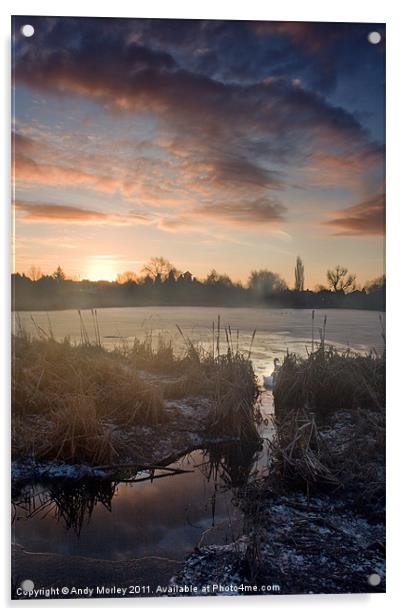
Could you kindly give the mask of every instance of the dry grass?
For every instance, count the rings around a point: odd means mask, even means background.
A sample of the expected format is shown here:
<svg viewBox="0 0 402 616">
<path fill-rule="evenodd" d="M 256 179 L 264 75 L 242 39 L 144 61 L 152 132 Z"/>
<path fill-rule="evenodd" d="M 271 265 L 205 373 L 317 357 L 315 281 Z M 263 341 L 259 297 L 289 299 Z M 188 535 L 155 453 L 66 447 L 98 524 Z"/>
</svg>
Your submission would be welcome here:
<svg viewBox="0 0 402 616">
<path fill-rule="evenodd" d="M 167 340 L 162 334 L 158 334 L 155 341 L 152 332 L 148 332 L 142 340 L 135 338 L 129 344 L 125 343 L 121 344 L 116 351 L 119 356 L 124 356 L 133 368 L 154 372 L 177 373 L 180 362 L 178 358 L 175 356 L 171 340 Z"/>
<path fill-rule="evenodd" d="M 334 467 L 331 452 L 321 435 L 316 422 L 315 415 L 303 409 L 299 409 L 290 413 L 278 423 L 275 436 L 270 443 L 272 461 L 271 470 L 278 481 L 301 485 L 308 488 L 312 485 L 323 484 L 339 486 L 338 469 Z"/>
<path fill-rule="evenodd" d="M 222 353 L 220 318 L 217 327 L 213 326 L 213 341 L 212 350 L 207 352 L 200 346 L 194 345 L 183 333 L 179 327 L 178 328 L 186 344 L 186 352 L 180 363 L 180 372 L 185 375 L 178 381 L 169 385 L 165 389 L 165 395 L 172 395 L 176 397 L 192 395 L 204 395 L 212 399 L 213 405 L 210 420 L 209 431 L 214 434 L 234 438 L 238 438 L 245 442 L 260 441 L 257 427 L 261 420 L 258 403 L 260 392 L 250 359 L 251 348 L 255 334 L 253 333 L 248 354 L 239 351 L 237 337 L 237 343 L 233 345 L 231 327 L 225 328 L 226 352 Z"/>
<path fill-rule="evenodd" d="M 136 425 L 155 426 L 168 420 L 163 400 L 189 396 L 206 396 L 212 403 L 209 431 L 217 436 L 238 437 L 246 440 L 259 439 L 256 426 L 259 416 L 256 404 L 259 392 L 249 357 L 243 356 L 229 344 L 226 354 L 206 352 L 186 339 L 186 350 L 180 358 L 173 354 L 172 345 L 159 338 L 156 350 L 150 338 L 108 351 L 100 345 L 100 334 L 92 345 L 83 326 L 80 344 L 73 344 L 67 339 L 58 343 L 51 334 L 38 329 L 36 338 L 30 338 L 22 329 L 13 339 L 13 377 L 12 381 L 13 439 L 13 456 L 18 458 L 30 456 L 37 459 L 96 464 L 111 464 L 117 459 L 114 441 L 115 431 Z M 157 378 L 151 376 L 150 372 L 163 373 Z M 148 373 L 139 375 L 140 368 Z"/>
<path fill-rule="evenodd" d="M 376 409 L 385 409 L 385 356 L 380 356 L 374 353 L 366 355 L 358 355 L 349 351 L 342 353 L 332 348 L 328 349 L 322 347 L 304 359 L 289 353 L 285 358 L 277 379 L 274 393 L 276 414 L 280 417 L 291 410 L 306 408 L 317 413 L 318 417 L 329 416 L 334 410 L 363 408 Z"/>
<path fill-rule="evenodd" d="M 252 441 L 259 440 L 257 426 L 261 419 L 258 405 L 259 391 L 256 379 L 250 360 L 239 353 L 234 354 L 228 353 L 214 365 L 210 366 L 211 370 L 212 388 L 214 405 L 210 428 L 212 432 L 227 434 L 237 437 L 244 441 Z"/>
<path fill-rule="evenodd" d="M 112 438 L 112 430 L 103 425 L 98 416 L 94 399 L 80 395 L 65 395 L 60 401 L 59 408 L 53 411 L 50 420 L 50 424 L 46 439 L 37 447 L 37 454 L 40 458 L 62 460 L 69 463 L 77 461 L 98 464 L 113 463 L 116 457 L 116 453 Z"/>
<path fill-rule="evenodd" d="M 271 467 L 280 479 L 306 488 L 330 486 L 343 487 L 361 482 L 366 484 L 368 493 L 383 489 L 384 479 L 383 475 L 385 452 L 385 355 L 379 356 L 373 353 L 364 356 L 327 350 L 322 347 L 304 359 L 291 355 L 287 356 L 279 373 L 274 393 L 277 429 L 271 445 L 273 463 Z"/>
<path fill-rule="evenodd" d="M 164 420 L 163 403 L 160 393 L 143 381 L 118 357 L 97 346 L 72 345 L 68 340 L 60 343 L 52 339 L 45 340 L 14 338 L 13 385 L 13 414 L 19 416 L 34 414 L 48 416 L 65 404 L 67 395 L 68 401 L 81 399 L 81 409 L 87 404 L 94 406 L 98 420 L 107 417 L 118 423 L 141 423 L 153 425 Z"/>
<path fill-rule="evenodd" d="M 164 341 L 162 337 L 158 338 L 156 349 L 153 349 L 152 340 L 148 337 L 143 344 L 135 340 L 133 347 L 125 352 L 126 356 L 139 367 L 146 368 L 149 364 L 153 371 L 160 369 L 177 377 L 171 380 L 161 381 L 160 385 L 165 398 L 176 399 L 191 396 L 205 396 L 213 400 L 213 411 L 210 418 L 210 431 L 218 435 L 239 438 L 245 441 L 259 440 L 257 426 L 261 419 L 257 403 L 260 394 L 250 358 L 250 352 L 246 354 L 239 351 L 238 342 L 234 344 L 230 327 L 221 331 L 219 317 L 218 326 L 213 325 L 213 341 L 212 350 L 207 351 L 200 345 L 196 345 L 182 332 L 181 328 L 177 326 L 185 345 L 185 350 L 182 356 L 178 357 L 173 354 L 171 343 Z M 223 352 L 221 337 L 225 335 L 226 350 Z M 251 338 L 250 350 L 254 338 L 255 332 Z"/>
<path fill-rule="evenodd" d="M 71 462 L 85 462 L 93 464 L 110 463 L 115 459 L 111 425 L 120 427 L 140 424 L 155 425 L 166 420 L 162 396 L 160 391 L 139 378 L 116 354 L 109 353 L 100 346 L 83 344 L 73 345 L 67 340 L 61 343 L 51 339 L 32 339 L 22 336 L 13 339 L 13 378 L 12 382 L 13 456 L 32 455 L 39 459 L 56 459 Z"/>
</svg>

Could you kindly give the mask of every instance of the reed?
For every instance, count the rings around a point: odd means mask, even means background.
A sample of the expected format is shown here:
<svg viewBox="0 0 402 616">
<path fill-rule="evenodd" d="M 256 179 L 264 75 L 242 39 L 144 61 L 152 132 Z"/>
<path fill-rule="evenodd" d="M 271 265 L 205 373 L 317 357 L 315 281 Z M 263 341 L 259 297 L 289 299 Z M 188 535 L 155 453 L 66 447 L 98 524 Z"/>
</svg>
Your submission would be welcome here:
<svg viewBox="0 0 402 616">
<path fill-rule="evenodd" d="M 92 464 L 105 464 L 113 462 L 116 456 L 112 438 L 113 428 L 140 424 L 155 425 L 166 420 L 166 413 L 160 391 L 143 380 L 124 363 L 123 359 L 95 344 L 89 344 L 85 337 L 83 344 L 73 345 L 67 340 L 59 342 L 42 334 L 41 338 L 13 337 L 12 409 L 13 457 L 33 456 L 38 459 L 55 459 L 70 462 L 84 462 Z"/>
<path fill-rule="evenodd" d="M 14 350 L 13 373 L 13 415 L 39 414 L 45 416 L 52 413 L 60 400 L 67 396 L 82 397 L 84 401 L 92 400 L 99 418 L 109 417 L 120 423 L 140 423 L 153 424 L 164 419 L 163 402 L 160 394 L 123 363 L 123 358 L 95 345 L 73 345 L 67 340 L 60 342 L 50 339 L 36 339 L 28 340 L 15 337 L 13 345 Z"/>
<path fill-rule="evenodd" d="M 258 404 L 260 392 L 250 359 L 252 347 L 256 331 L 253 332 L 247 354 L 240 352 L 238 346 L 238 334 L 236 348 L 233 342 L 231 326 L 227 326 L 222 330 L 220 317 L 218 315 L 217 328 L 213 322 L 212 335 L 212 348 L 209 352 L 189 340 L 177 326 L 186 345 L 186 353 L 181 362 L 181 369 L 185 376 L 179 382 L 172 384 L 168 390 L 169 394 L 198 395 L 208 396 L 212 401 L 212 409 L 209 422 L 209 431 L 214 434 L 237 438 L 245 442 L 259 441 L 258 425 L 261 421 L 261 416 Z M 221 336 L 224 331 L 226 342 L 226 351 L 222 352 Z"/>
<path fill-rule="evenodd" d="M 116 463 L 117 456 L 114 442 L 115 432 L 137 425 L 156 426 L 169 420 L 163 400 L 194 396 L 205 396 L 211 409 L 207 431 L 217 437 L 238 438 L 249 441 L 259 439 L 257 425 L 260 418 L 258 407 L 259 390 L 250 360 L 251 344 L 248 355 L 244 355 L 234 346 L 230 327 L 222 330 L 220 320 L 214 334 L 213 350 L 209 351 L 189 340 L 178 327 L 185 343 L 185 351 L 179 356 L 174 355 L 172 344 L 159 336 L 155 345 L 150 333 L 141 341 L 135 338 L 132 344 L 123 344 L 111 351 L 102 346 L 96 311 L 91 311 L 94 341 L 89 335 L 83 315 L 79 314 L 81 330 L 80 342 L 74 345 L 68 338 L 60 342 L 55 339 L 49 323 L 49 333 L 37 326 L 35 338 L 22 331 L 13 337 L 12 416 L 14 458 L 31 457 L 42 460 L 60 460 L 68 462 L 84 462 L 97 465 Z M 223 353 L 221 337 L 224 330 L 227 348 Z"/>
<path fill-rule="evenodd" d="M 315 486 L 331 486 L 343 487 L 359 482 L 366 484 L 365 493 L 384 490 L 384 479 L 381 475 L 385 457 L 385 354 L 379 355 L 374 352 L 364 355 L 327 349 L 322 345 L 305 359 L 288 354 L 279 372 L 274 392 L 276 429 L 274 438 L 270 444 L 273 464 L 272 469 L 281 480 L 310 487 Z"/>
<path fill-rule="evenodd" d="M 327 348 L 322 344 L 318 350 L 309 354 L 307 358 L 302 358 L 293 354 L 288 354 L 284 360 L 276 381 L 274 394 L 276 415 L 280 417 L 293 410 L 306 408 L 310 410 L 314 410 L 318 417 L 324 417 L 339 409 L 348 409 L 365 408 L 382 410 L 385 406 L 385 355 L 379 355 L 374 352 L 364 355 L 359 355 L 350 351 L 340 352 L 332 348 Z"/>
<path fill-rule="evenodd" d="M 339 487 L 342 483 L 338 477 L 340 468 L 334 465 L 331 453 L 319 430 L 314 413 L 311 413 L 302 408 L 290 413 L 277 424 L 274 438 L 270 441 L 269 446 L 272 461 L 271 469 L 277 480 L 304 488 L 309 492 L 311 486 L 324 485 Z"/>
<path fill-rule="evenodd" d="M 152 331 L 146 333 L 142 340 L 136 337 L 129 343 L 124 342 L 119 345 L 115 352 L 126 359 L 134 369 L 160 373 L 160 372 L 171 373 L 177 371 L 178 358 L 175 356 L 171 340 L 167 340 L 162 334 L 158 334 L 155 341 Z"/>
<path fill-rule="evenodd" d="M 37 446 L 36 455 L 39 459 L 62 460 L 68 463 L 81 462 L 95 465 L 112 463 L 116 458 L 116 451 L 113 445 L 112 430 L 103 424 L 98 415 L 94 399 L 89 396 L 69 394 L 62 397 L 51 415 L 46 438 Z"/>
</svg>

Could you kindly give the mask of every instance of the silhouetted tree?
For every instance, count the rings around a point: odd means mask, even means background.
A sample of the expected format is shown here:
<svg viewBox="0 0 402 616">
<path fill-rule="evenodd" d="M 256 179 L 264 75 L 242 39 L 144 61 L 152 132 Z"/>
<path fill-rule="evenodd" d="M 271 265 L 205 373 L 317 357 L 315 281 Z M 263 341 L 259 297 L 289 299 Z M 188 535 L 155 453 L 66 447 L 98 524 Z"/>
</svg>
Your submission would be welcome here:
<svg viewBox="0 0 402 616">
<path fill-rule="evenodd" d="M 266 270 L 260 270 L 258 271 L 252 271 L 249 278 L 248 283 L 249 288 L 259 297 L 262 298 L 278 294 L 287 290 L 286 282 L 281 278 L 279 274 Z"/>
<path fill-rule="evenodd" d="M 382 291 L 385 291 L 386 281 L 385 275 L 382 275 L 366 283 L 365 288 L 366 292 L 370 294 Z"/>
<path fill-rule="evenodd" d="M 152 257 L 148 262 L 142 269 L 143 273 L 144 273 L 154 279 L 159 275 L 161 280 L 165 280 L 171 271 L 177 277 L 180 273 L 171 262 L 163 257 Z"/>
<path fill-rule="evenodd" d="M 208 275 L 205 281 L 207 285 L 218 285 L 225 286 L 230 287 L 228 286 L 233 286 L 233 282 L 227 274 L 220 274 L 214 269 L 212 269 Z"/>
<path fill-rule="evenodd" d="M 334 292 L 338 292 L 342 291 L 346 293 L 346 292 L 354 290 L 356 285 L 356 274 L 350 274 L 348 268 L 338 265 L 336 265 L 333 269 L 327 271 L 327 277 L 329 289 Z"/>
<path fill-rule="evenodd" d="M 66 276 L 62 268 L 61 268 L 59 264 L 56 270 L 52 275 L 53 279 L 57 280 L 58 281 L 64 281 L 66 278 Z"/>
<path fill-rule="evenodd" d="M 276 273 L 266 270 L 255 271 L 251 273 L 247 287 L 237 282 L 233 282 L 229 276 L 212 270 L 204 281 L 198 280 L 188 271 L 178 276 L 175 268 L 145 276 L 137 281 L 132 280 L 132 272 L 125 272 L 120 279 L 122 283 L 106 281 L 78 281 L 66 276 L 60 265 L 52 275 L 43 275 L 36 281 L 24 274 L 12 274 L 13 306 L 15 310 L 51 310 L 55 309 L 124 306 L 177 305 L 206 306 L 249 306 L 265 304 L 272 306 L 302 308 L 355 308 L 377 310 L 385 310 L 385 277 L 379 277 L 367 283 L 367 290 L 355 290 L 355 277 L 345 268 L 338 266 L 329 272 L 331 287 L 319 287 L 314 291 L 296 291 L 287 289 L 285 281 Z M 158 259 L 157 266 L 162 265 Z"/>
<path fill-rule="evenodd" d="M 304 291 L 304 266 L 302 261 L 300 257 L 298 256 L 296 261 L 295 274 L 295 290 L 300 292 Z"/>
</svg>

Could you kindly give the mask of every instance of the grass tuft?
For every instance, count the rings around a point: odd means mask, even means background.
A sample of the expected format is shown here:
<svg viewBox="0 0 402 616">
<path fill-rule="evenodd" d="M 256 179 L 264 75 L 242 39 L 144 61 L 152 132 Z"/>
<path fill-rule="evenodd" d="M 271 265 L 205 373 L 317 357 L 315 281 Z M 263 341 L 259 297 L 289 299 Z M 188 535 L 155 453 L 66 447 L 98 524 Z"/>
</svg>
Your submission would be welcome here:
<svg viewBox="0 0 402 616">
<path fill-rule="evenodd" d="M 381 492 L 384 487 L 384 479 L 381 475 L 385 457 L 385 354 L 379 356 L 373 352 L 366 355 L 360 355 L 321 348 L 304 359 L 291 354 L 286 357 L 279 372 L 274 392 L 276 423 L 276 432 L 271 444 L 272 468 L 280 479 L 304 487 L 343 487 L 358 483 L 366 484 L 365 493 Z"/>
<path fill-rule="evenodd" d="M 382 410 L 385 406 L 385 356 L 372 353 L 365 355 L 360 355 L 350 352 L 340 352 L 332 348 L 327 349 L 322 346 L 305 359 L 289 353 L 285 358 L 277 378 L 274 391 L 275 409 L 277 416 L 281 416 L 292 410 L 307 408 L 321 417 L 329 416 L 334 410 L 343 409 L 368 408 Z"/>
</svg>

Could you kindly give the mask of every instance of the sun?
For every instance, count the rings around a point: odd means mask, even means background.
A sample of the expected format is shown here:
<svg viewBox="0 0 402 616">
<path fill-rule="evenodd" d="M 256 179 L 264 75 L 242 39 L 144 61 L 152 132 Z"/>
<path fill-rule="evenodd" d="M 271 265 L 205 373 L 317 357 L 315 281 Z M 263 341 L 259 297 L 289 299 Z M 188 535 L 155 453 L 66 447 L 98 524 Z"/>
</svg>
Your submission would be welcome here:
<svg viewBox="0 0 402 616">
<path fill-rule="evenodd" d="M 105 280 L 106 281 L 112 281 L 116 280 L 118 272 L 114 263 L 109 263 L 105 260 L 91 260 L 88 265 L 86 278 L 93 281 Z"/>
</svg>

